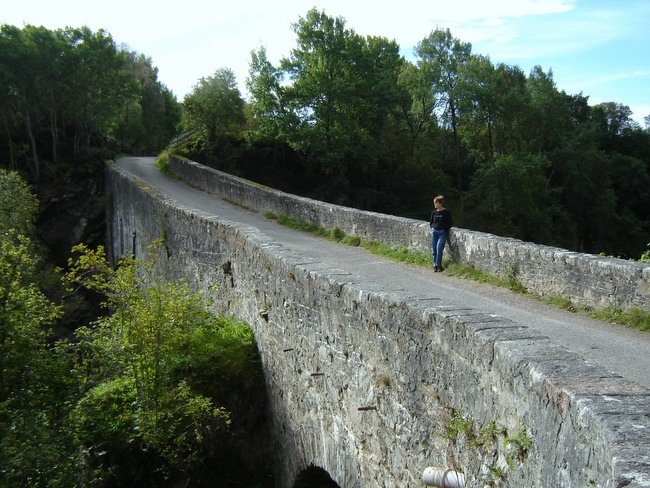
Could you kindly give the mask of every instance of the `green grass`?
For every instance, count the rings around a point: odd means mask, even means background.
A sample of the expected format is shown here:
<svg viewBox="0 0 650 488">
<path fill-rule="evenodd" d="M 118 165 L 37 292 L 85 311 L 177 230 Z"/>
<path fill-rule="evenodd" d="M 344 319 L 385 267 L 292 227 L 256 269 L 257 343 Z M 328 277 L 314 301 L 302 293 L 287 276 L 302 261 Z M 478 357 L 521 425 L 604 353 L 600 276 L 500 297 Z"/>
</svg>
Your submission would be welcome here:
<svg viewBox="0 0 650 488">
<path fill-rule="evenodd" d="M 567 298 L 563 297 L 550 297 L 545 299 L 545 302 L 558 308 L 590 317 L 598 320 L 627 326 L 645 332 L 650 332 L 650 314 L 640 309 L 635 308 L 625 311 L 618 307 L 608 307 L 600 309 L 596 309 L 587 306 L 577 305 Z"/>
<path fill-rule="evenodd" d="M 168 173 L 169 171 L 168 167 L 169 165 L 169 152 L 167 151 L 163 151 L 163 152 L 159 154 L 156 160 L 156 165 L 157 169 L 164 173 Z"/>
<path fill-rule="evenodd" d="M 357 236 L 347 235 L 339 228 L 325 229 L 313 224 L 295 218 L 268 212 L 265 216 L 276 221 L 280 224 L 290 228 L 320 236 L 336 242 L 365 249 L 372 253 L 400 262 L 426 267 L 432 267 L 432 257 L 430 252 L 418 250 L 404 246 L 390 245 L 373 240 L 362 239 Z M 572 312 L 588 316 L 595 319 L 627 326 L 646 332 L 650 330 L 650 313 L 639 309 L 634 309 L 627 311 L 614 307 L 610 307 L 603 309 L 595 309 L 574 304 L 569 298 L 556 296 L 544 299 L 545 303 Z M 527 292 L 526 288 L 517 280 L 516 270 L 512 269 L 505 278 L 491 274 L 477 268 L 471 264 L 460 264 L 446 259 L 443 264 L 445 269 L 445 274 L 506 289 L 540 299 L 537 295 Z"/>
<path fill-rule="evenodd" d="M 396 261 L 423 266 L 431 267 L 432 263 L 432 258 L 430 253 L 416 250 L 405 246 L 389 245 L 377 241 L 369 240 L 361 240 L 359 246 L 369 251 L 374 254 L 380 255 Z"/>
</svg>

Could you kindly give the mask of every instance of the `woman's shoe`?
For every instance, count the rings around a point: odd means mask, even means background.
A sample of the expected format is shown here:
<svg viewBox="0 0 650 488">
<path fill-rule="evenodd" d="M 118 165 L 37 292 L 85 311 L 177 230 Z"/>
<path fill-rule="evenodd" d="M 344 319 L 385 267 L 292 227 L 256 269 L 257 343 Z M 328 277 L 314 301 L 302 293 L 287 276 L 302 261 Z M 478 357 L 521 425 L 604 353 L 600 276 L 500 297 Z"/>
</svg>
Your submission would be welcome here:
<svg viewBox="0 0 650 488">
<path fill-rule="evenodd" d="M 434 267 L 434 272 L 439 272 L 439 267 L 437 266 Z"/>
</svg>

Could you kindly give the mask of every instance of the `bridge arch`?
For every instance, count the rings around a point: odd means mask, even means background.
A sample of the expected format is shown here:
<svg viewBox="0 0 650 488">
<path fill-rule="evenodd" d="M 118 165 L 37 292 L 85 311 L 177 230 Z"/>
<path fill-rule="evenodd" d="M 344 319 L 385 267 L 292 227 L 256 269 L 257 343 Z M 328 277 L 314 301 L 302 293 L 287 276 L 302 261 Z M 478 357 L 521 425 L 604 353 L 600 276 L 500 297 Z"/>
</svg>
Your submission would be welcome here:
<svg viewBox="0 0 650 488">
<path fill-rule="evenodd" d="M 318 466 L 312 464 L 301 471 L 296 478 L 292 488 L 341 488 L 331 477 L 326 470 Z"/>
</svg>

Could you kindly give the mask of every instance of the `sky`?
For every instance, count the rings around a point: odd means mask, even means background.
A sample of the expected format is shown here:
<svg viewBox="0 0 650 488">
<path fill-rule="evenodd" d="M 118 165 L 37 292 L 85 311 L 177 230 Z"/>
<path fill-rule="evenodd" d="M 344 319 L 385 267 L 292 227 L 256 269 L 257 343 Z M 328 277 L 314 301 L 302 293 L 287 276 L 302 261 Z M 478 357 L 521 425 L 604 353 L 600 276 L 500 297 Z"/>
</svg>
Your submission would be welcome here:
<svg viewBox="0 0 650 488">
<path fill-rule="evenodd" d="M 118 0 L 95 2 L 84 0 L 16 0 L 4 3 L 0 11 L 0 24 L 44 26 L 49 29 L 86 26 L 94 31 L 105 29 L 116 43 L 151 58 L 153 66 L 158 68 L 158 77 L 181 101 L 201 79 L 211 76 L 220 68 L 230 68 L 236 76 L 242 95 L 247 96 L 245 85 L 252 51 L 265 47 L 269 61 L 276 66 L 282 57 L 288 57 L 296 44 L 296 36 L 291 27 L 313 7 L 332 17 L 343 17 L 348 28 L 363 36 L 380 36 L 396 41 L 407 60 L 414 61 L 414 47 L 437 28 L 449 29 L 453 37 L 472 44 L 472 53 L 488 56 L 495 65 L 499 63 L 520 67 L 527 76 L 536 64 L 546 72 L 552 70 L 557 89 L 572 95 L 581 94 L 588 97 L 590 105 L 611 101 L 628 106 L 633 112 L 632 118 L 644 126 L 644 117 L 650 116 L 650 3 L 646 0 L 477 0 L 403 0 L 396 2 L 367 2 L 356 0 L 274 0 L 188 0 L 173 2 L 145 0 Z"/>
</svg>

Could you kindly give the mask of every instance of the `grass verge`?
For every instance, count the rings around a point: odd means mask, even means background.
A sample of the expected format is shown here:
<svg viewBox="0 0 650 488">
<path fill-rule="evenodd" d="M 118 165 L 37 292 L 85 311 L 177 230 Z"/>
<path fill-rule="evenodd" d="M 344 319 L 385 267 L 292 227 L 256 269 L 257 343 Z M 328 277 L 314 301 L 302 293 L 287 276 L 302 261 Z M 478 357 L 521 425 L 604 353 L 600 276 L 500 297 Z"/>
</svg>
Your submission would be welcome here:
<svg viewBox="0 0 650 488">
<path fill-rule="evenodd" d="M 518 281 L 514 272 L 505 277 L 496 276 L 479 269 L 470 264 L 461 264 L 444 260 L 445 274 L 508 289 L 514 292 L 524 294 L 542 300 L 549 305 L 600 320 L 630 327 L 646 332 L 650 331 L 650 313 L 639 309 L 634 309 L 626 311 L 616 307 L 610 307 L 603 309 L 594 309 L 590 307 L 576 305 L 569 299 L 565 297 L 551 297 L 543 299 L 537 295 L 527 292 L 524 286 Z M 432 267 L 432 259 L 430 252 L 420 251 L 404 246 L 388 245 L 374 240 L 362 239 L 357 236 L 348 235 L 339 228 L 325 229 L 313 224 L 294 218 L 269 212 L 264 215 L 282 225 L 297 230 L 310 233 L 333 241 L 352 246 L 364 248 L 374 254 L 383 256 L 393 260 L 425 267 Z"/>
</svg>

